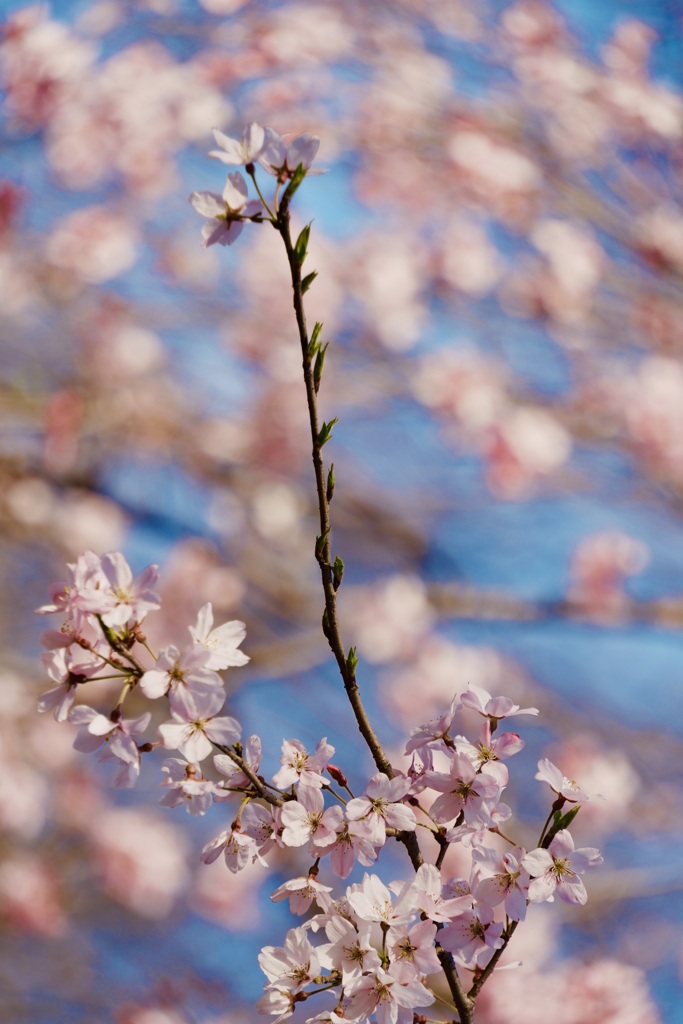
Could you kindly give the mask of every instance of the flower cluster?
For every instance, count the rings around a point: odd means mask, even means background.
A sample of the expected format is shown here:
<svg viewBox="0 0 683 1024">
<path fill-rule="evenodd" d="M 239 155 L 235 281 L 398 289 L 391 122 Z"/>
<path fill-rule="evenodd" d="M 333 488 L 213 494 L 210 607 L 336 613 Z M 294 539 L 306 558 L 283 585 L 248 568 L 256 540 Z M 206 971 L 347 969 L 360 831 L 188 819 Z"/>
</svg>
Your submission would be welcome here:
<svg viewBox="0 0 683 1024">
<path fill-rule="evenodd" d="M 40 698 L 39 708 L 78 727 L 74 747 L 116 765 L 116 784 L 132 786 L 139 775 L 141 754 L 159 747 L 180 754 L 163 762 L 163 804 L 203 816 L 214 802 L 235 801 L 230 825 L 203 847 L 202 860 L 208 865 L 222 855 L 232 873 L 265 859 L 276 847 L 304 849 L 312 862 L 307 875 L 288 879 L 271 894 L 274 901 L 289 900 L 291 911 L 299 916 L 318 908 L 303 926 L 291 929 L 282 947 L 265 946 L 258 960 L 268 980 L 258 1011 L 284 1018 L 313 992 L 333 992 L 335 1007 L 309 1020 L 377 1020 L 382 1024 L 410 1024 L 414 1009 L 432 1004 L 427 978 L 442 967 L 440 957 L 451 958 L 455 968 L 480 973 L 503 951 L 530 904 L 552 900 L 555 894 L 569 903 L 584 904 L 588 896 L 580 875 L 603 860 L 596 849 L 575 849 L 569 827 L 581 804 L 591 798 L 547 759 L 539 761 L 537 779 L 550 787 L 554 802 L 536 848 L 528 851 L 501 831 L 512 811 L 501 799 L 508 783 L 507 761 L 524 747 L 518 733 L 497 731 L 502 720 L 539 713 L 473 685 L 457 696 L 438 718 L 414 729 L 406 745 L 408 771 L 376 772 L 356 797 L 343 770 L 330 762 L 335 750 L 324 736 L 310 752 L 296 737 L 282 742 L 280 764 L 269 784 L 260 773 L 263 754 L 260 738 L 254 734 L 242 746 L 240 722 L 221 713 L 226 700 L 220 670 L 244 665 L 249 658 L 239 649 L 246 630 L 240 621 L 214 628 L 211 605 L 202 608 L 185 647 L 166 646 L 147 668 L 143 662 L 152 654 L 142 629 L 146 615 L 161 606 L 153 590 L 157 571 L 152 565 L 135 578 L 123 555 L 86 553 L 69 567 L 68 579 L 52 586 L 52 602 L 38 611 L 65 615 L 61 629 L 44 633 L 45 665 L 55 686 Z M 339 895 L 317 878 L 324 860 L 333 876 L 346 880 L 356 863 L 372 868 L 388 840 L 415 834 L 419 824 L 427 840 L 413 881 L 386 884 L 370 872 Z M 150 701 L 165 701 L 169 719 L 158 723 L 156 740 L 144 740 L 152 712 L 124 719 L 123 706 L 134 690 Z M 108 715 L 74 698 L 112 676 L 121 678 L 123 692 Z M 461 844 L 471 852 L 469 877 L 442 880 L 441 865 L 450 845 Z M 477 736 L 469 738 L 454 729 L 457 716 L 474 712 L 482 719 Z M 437 852 L 436 863 L 426 862 L 428 843 Z M 206 775 L 201 765 L 213 754 L 213 771 Z"/>
<path fill-rule="evenodd" d="M 318 151 L 320 139 L 306 132 L 289 142 L 273 129 L 253 122 L 244 129 L 242 141 L 228 137 L 216 128 L 213 134 L 219 149 L 211 151 L 209 155 L 230 166 L 244 166 L 257 188 L 254 164 L 258 163 L 267 173 L 276 178 L 279 187 L 295 178 L 296 173 L 307 173 Z M 249 200 L 247 183 L 239 171 L 229 173 L 222 194 L 206 191 L 196 191 L 191 194 L 190 201 L 195 210 L 208 219 L 202 230 L 203 243 L 205 247 L 217 244 L 229 246 L 238 238 L 243 229 L 244 221 L 261 222 L 264 218 L 274 220 L 274 214 L 262 198 Z M 272 207 L 277 208 L 277 191 Z"/>
<path fill-rule="evenodd" d="M 211 604 L 201 608 L 195 626 L 188 627 L 193 641 L 180 649 L 171 644 L 154 657 L 154 665 L 146 669 L 140 658 L 152 653 L 141 628 L 148 612 L 159 609 L 161 601 L 152 589 L 158 577 L 156 566 L 148 566 L 136 579 L 121 552 L 99 557 L 89 550 L 68 566 L 68 579 L 52 585 L 52 602 L 37 610 L 41 613 L 61 613 L 65 617 L 60 629 L 47 630 L 41 639 L 47 650 L 42 659 L 54 686 L 39 698 L 39 711 L 52 710 L 56 721 L 67 721 L 80 727 L 73 746 L 84 752 L 96 752 L 100 761 L 113 762 L 117 769 L 115 784 L 126 788 L 135 784 L 140 772 L 140 755 L 157 747 L 179 751 L 187 760 L 187 768 L 180 770 L 176 761 L 168 762 L 165 803 L 173 803 L 173 793 L 181 793 L 193 813 L 203 813 L 214 798 L 225 796 L 220 786 L 203 781 L 198 764 L 214 750 L 240 741 L 240 725 L 234 718 L 219 715 L 225 703 L 223 681 L 216 671 L 245 664 L 249 659 L 239 648 L 245 634 L 244 623 L 232 621 L 214 629 Z M 167 698 L 170 719 L 158 726 L 158 738 L 151 742 L 138 742 L 151 723 L 151 711 L 131 720 L 123 717 L 123 704 L 135 688 L 151 700 Z M 74 706 L 76 697 L 88 685 L 88 694 L 94 693 L 97 681 L 118 679 L 122 682 L 122 693 L 108 716 L 85 703 Z"/>
</svg>

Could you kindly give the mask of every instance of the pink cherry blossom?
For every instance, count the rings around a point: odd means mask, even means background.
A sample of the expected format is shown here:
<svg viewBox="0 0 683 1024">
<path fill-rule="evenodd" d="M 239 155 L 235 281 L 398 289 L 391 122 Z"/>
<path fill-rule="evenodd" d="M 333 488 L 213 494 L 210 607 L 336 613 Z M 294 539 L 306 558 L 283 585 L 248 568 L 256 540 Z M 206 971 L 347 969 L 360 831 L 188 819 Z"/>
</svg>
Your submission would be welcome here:
<svg viewBox="0 0 683 1024">
<path fill-rule="evenodd" d="M 456 694 L 453 699 L 449 708 L 440 717 L 412 730 L 410 739 L 406 745 L 405 754 L 407 755 L 428 746 L 434 746 L 443 747 L 443 740 L 449 733 L 456 712 L 461 706 L 459 698 Z"/>
<path fill-rule="evenodd" d="M 202 862 L 206 864 L 212 864 L 223 852 L 226 865 L 233 874 L 240 871 L 252 860 L 260 860 L 260 858 L 256 844 L 252 837 L 242 832 L 236 825 L 231 828 L 224 831 L 204 846 L 201 855 Z"/>
<path fill-rule="evenodd" d="M 404 925 L 392 927 L 387 936 L 387 946 L 392 962 L 408 966 L 413 970 L 415 977 L 431 974 L 441 970 L 441 966 L 434 947 L 437 928 L 435 923 L 428 921 L 421 921 L 411 927 Z"/>
<path fill-rule="evenodd" d="M 473 852 L 474 870 L 472 882 L 472 893 L 479 903 L 491 909 L 503 904 L 507 917 L 512 920 L 523 921 L 526 915 L 527 895 L 530 878 L 529 872 L 521 863 L 526 851 L 520 848 L 515 848 L 502 854 L 498 851 L 490 848 L 477 847 Z"/>
<path fill-rule="evenodd" d="M 300 991 L 320 973 L 320 963 L 317 952 L 308 939 L 304 927 L 289 930 L 283 947 L 265 946 L 258 957 L 259 964 L 270 982 L 280 987 L 290 988 L 294 992 Z"/>
<path fill-rule="evenodd" d="M 414 831 L 416 827 L 416 819 L 412 809 L 399 802 L 411 789 L 411 779 L 399 775 L 391 779 L 382 773 L 377 773 L 369 782 L 364 797 L 351 799 L 347 804 L 346 815 L 350 821 L 363 821 L 369 841 L 375 846 L 383 846 L 386 841 L 386 825 L 401 831 Z"/>
<path fill-rule="evenodd" d="M 261 858 L 275 846 L 283 847 L 282 836 L 281 809 L 277 807 L 264 806 L 251 801 L 242 811 L 241 820 L 243 833 L 254 839 Z"/>
<path fill-rule="evenodd" d="M 256 122 L 251 122 L 244 129 L 241 141 L 227 136 L 217 129 L 213 130 L 214 140 L 221 149 L 210 151 L 208 155 L 228 165 L 246 165 L 257 159 L 263 148 L 266 137 L 266 130 Z"/>
<path fill-rule="evenodd" d="M 296 800 L 287 802 L 282 808 L 281 819 L 283 826 L 282 840 L 285 846 L 301 846 L 310 840 L 319 848 L 328 847 L 336 841 L 336 830 L 341 823 L 343 816 L 341 808 L 337 806 L 324 810 L 324 798 L 320 789 L 310 786 L 300 786 Z"/>
<path fill-rule="evenodd" d="M 494 768 L 506 770 L 502 764 L 488 764 L 478 772 L 466 754 L 455 753 L 453 757 L 449 774 L 434 771 L 428 772 L 426 776 L 429 786 L 442 794 L 433 802 L 430 812 L 437 822 L 446 823 L 456 818 L 462 811 L 468 824 L 474 823 L 485 801 L 496 803 L 501 793 L 504 783 L 499 772 L 494 772 Z"/>
<path fill-rule="evenodd" d="M 196 696 L 192 713 L 181 710 L 171 710 L 172 720 L 159 725 L 159 732 L 163 746 L 167 749 L 178 749 L 189 762 L 201 762 L 213 752 L 213 744 L 228 746 L 239 741 L 241 734 L 240 724 L 234 718 L 226 716 L 217 717 L 224 704 L 225 696 L 222 690 L 203 693 Z"/>
<path fill-rule="evenodd" d="M 215 782 L 205 779 L 198 765 L 189 763 L 180 759 L 170 758 L 165 761 L 161 769 L 165 776 L 163 786 L 167 791 L 160 799 L 160 804 L 170 807 L 184 806 L 188 813 L 195 815 L 204 815 L 215 799 L 225 798 L 225 794 Z"/>
<path fill-rule="evenodd" d="M 228 175 L 227 180 L 221 195 L 208 191 L 194 191 L 188 199 L 196 211 L 208 219 L 202 230 L 203 245 L 206 248 L 217 243 L 223 246 L 230 246 L 243 231 L 243 219 L 255 216 L 262 211 L 261 200 L 248 200 L 247 184 L 239 171 Z"/>
<path fill-rule="evenodd" d="M 81 608 L 100 617 L 105 624 L 115 630 L 128 628 L 143 620 L 149 611 L 158 609 L 161 603 L 158 595 L 151 590 L 158 577 L 157 565 L 150 565 L 135 578 L 124 556 L 119 551 L 102 556 L 100 565 L 107 584 L 95 589 L 89 588 L 80 595 L 79 604 Z"/>
<path fill-rule="evenodd" d="M 491 720 L 487 717 L 482 724 L 477 742 L 471 743 L 458 736 L 456 743 L 456 750 L 465 753 L 480 767 L 488 763 L 499 760 L 506 760 L 524 748 L 524 742 L 518 734 L 510 732 L 500 733 L 494 739 L 492 735 Z"/>
<path fill-rule="evenodd" d="M 113 720 L 86 705 L 79 705 L 71 710 L 67 721 L 80 727 L 74 743 L 74 748 L 82 752 L 94 752 L 107 742 L 110 751 L 116 758 L 127 763 L 139 764 L 139 753 L 137 744 L 133 737 L 145 732 L 152 716 L 149 712 L 135 719 L 125 720 L 121 718 Z"/>
<path fill-rule="evenodd" d="M 591 795 L 582 790 L 576 782 L 567 778 L 549 759 L 545 758 L 538 761 L 538 770 L 535 776 L 537 780 L 547 783 L 555 793 L 569 803 L 582 803 L 597 799 L 604 799 L 601 795 Z"/>
<path fill-rule="evenodd" d="M 356 861 L 367 867 L 371 866 L 377 859 L 377 852 L 375 847 L 368 838 L 362 822 L 342 821 L 338 827 L 335 843 L 324 852 L 330 852 L 330 869 L 339 877 L 343 879 L 349 875 Z"/>
<path fill-rule="evenodd" d="M 416 977 L 407 983 L 403 980 L 405 976 L 399 964 L 391 964 L 387 972 L 379 967 L 373 972 L 351 981 L 347 987 L 347 993 L 349 997 L 349 1013 L 352 1019 L 363 1019 L 374 1014 L 379 1024 L 409 1024 L 413 1019 L 415 1007 L 430 1006 L 434 1001 L 434 995 Z"/>
<path fill-rule="evenodd" d="M 300 135 L 289 143 L 285 142 L 285 137 L 280 135 L 271 128 L 266 128 L 264 145 L 258 156 L 258 161 L 265 170 L 282 182 L 292 178 L 299 165 L 303 166 L 304 170 L 308 171 L 319 149 L 320 141 L 318 137 L 307 132 Z"/>
<path fill-rule="evenodd" d="M 472 899 L 469 894 L 446 898 L 443 894 L 443 885 L 440 871 L 436 866 L 424 863 L 420 866 L 416 874 L 413 886 L 415 897 L 416 907 L 433 922 L 446 922 L 450 920 L 464 909 L 470 909 L 472 905 Z"/>
<path fill-rule="evenodd" d="M 87 601 L 90 591 L 107 587 L 107 579 L 102 569 L 100 558 L 93 551 L 85 551 L 75 562 L 67 565 L 68 579 L 51 585 L 52 602 L 37 609 L 38 614 L 47 614 L 55 612 L 66 613 L 68 625 L 77 633 L 87 623 L 83 603 Z"/>
<path fill-rule="evenodd" d="M 526 854 L 521 863 L 532 877 L 528 892 L 529 902 L 542 902 L 551 898 L 555 892 L 566 902 L 583 906 L 587 901 L 587 892 L 579 875 L 603 862 L 603 858 L 597 849 L 593 848 L 574 849 L 573 839 L 568 830 L 559 830 L 547 849 L 539 848 Z"/>
<path fill-rule="evenodd" d="M 43 693 L 38 701 L 38 711 L 42 712 L 52 710 L 56 721 L 61 722 L 66 720 L 75 700 L 78 686 L 84 684 L 101 670 L 104 662 L 94 654 L 77 647 L 73 649 L 63 648 L 43 654 L 41 658 L 51 679 L 59 685 Z"/>
<path fill-rule="evenodd" d="M 303 785 L 318 787 L 328 784 L 322 773 L 327 763 L 334 753 L 334 747 L 327 743 L 326 737 L 318 742 L 315 754 L 309 755 L 301 742 L 297 739 L 283 741 L 281 761 L 282 767 L 273 778 L 273 783 L 279 788 L 284 789 L 299 782 Z"/>
<path fill-rule="evenodd" d="M 247 789 L 253 784 L 247 776 L 231 758 L 224 754 L 216 754 L 213 759 L 215 768 L 228 780 L 220 785 L 231 790 Z M 261 739 L 253 734 L 248 740 L 243 751 L 243 759 L 254 774 L 258 774 L 262 757 Z"/>
<path fill-rule="evenodd" d="M 279 902 L 288 899 L 291 912 L 300 915 L 306 913 L 314 901 L 320 901 L 325 894 L 333 891 L 331 887 L 323 885 L 312 875 L 287 880 L 271 894 L 270 901 Z"/>
<path fill-rule="evenodd" d="M 504 926 L 502 922 L 494 922 L 492 911 L 483 905 L 471 910 L 465 911 L 456 919 L 445 926 L 439 933 L 440 942 L 445 949 L 453 954 L 456 962 L 468 967 L 485 967 L 495 951 L 503 945 L 502 933 Z"/>
<path fill-rule="evenodd" d="M 391 891 L 381 882 L 378 876 L 366 873 L 360 886 L 348 891 L 348 900 L 351 907 L 361 920 L 378 922 L 392 925 L 404 925 L 410 923 L 414 915 L 415 903 L 415 894 L 413 888 L 408 883 L 402 887 L 394 904 Z"/>
<path fill-rule="evenodd" d="M 482 687 L 471 684 L 468 689 L 461 697 L 462 705 L 471 708 L 483 716 L 495 721 L 512 716 L 525 714 L 538 715 L 538 708 L 521 708 L 506 697 L 498 697 L 494 698 Z"/>
<path fill-rule="evenodd" d="M 204 647 L 193 645 L 185 649 L 182 653 L 172 645 L 162 650 L 157 660 L 156 667 L 144 673 L 139 681 L 140 690 L 150 699 L 157 699 L 169 693 L 171 710 L 181 714 L 194 715 L 197 710 L 198 702 L 211 694 L 224 695 L 222 680 L 214 671 L 208 668 L 210 654 Z"/>
<path fill-rule="evenodd" d="M 212 606 L 210 601 L 200 609 L 195 627 L 190 626 L 189 630 L 196 645 L 206 648 L 210 654 L 210 658 L 206 663 L 206 667 L 212 670 L 222 670 L 230 667 L 243 666 L 249 662 L 249 657 L 238 649 L 246 634 L 246 628 L 243 622 L 234 620 L 213 629 L 213 617 Z"/>
<path fill-rule="evenodd" d="M 356 924 L 337 914 L 329 914 L 325 923 L 325 932 L 329 941 L 319 949 L 320 960 L 323 967 L 329 970 L 336 970 L 341 973 L 343 985 L 346 986 L 351 979 L 358 978 L 365 972 L 374 970 L 380 966 L 380 959 L 370 940 L 371 925 L 368 921 Z"/>
</svg>

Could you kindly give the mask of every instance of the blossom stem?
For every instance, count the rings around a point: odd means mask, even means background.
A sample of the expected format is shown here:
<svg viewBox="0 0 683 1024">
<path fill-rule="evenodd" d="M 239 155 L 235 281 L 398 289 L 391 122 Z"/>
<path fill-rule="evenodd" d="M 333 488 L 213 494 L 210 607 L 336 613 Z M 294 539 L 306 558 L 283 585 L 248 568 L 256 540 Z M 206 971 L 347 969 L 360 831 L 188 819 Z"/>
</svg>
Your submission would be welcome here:
<svg viewBox="0 0 683 1024">
<path fill-rule="evenodd" d="M 265 198 L 262 193 L 257 181 L 253 164 L 249 164 L 244 167 L 253 182 L 256 191 L 260 199 L 272 222 L 276 223 L 276 216 L 271 210 Z"/>
<path fill-rule="evenodd" d="M 325 604 L 323 630 L 338 666 L 342 680 L 358 726 L 379 771 L 392 780 L 394 772 L 387 756 L 367 716 L 356 677 L 356 657 L 347 656 L 337 615 L 335 578 L 332 566 L 330 501 L 328 497 L 322 448 L 329 435 L 321 439 L 317 402 L 317 387 L 305 316 L 300 259 L 291 239 L 289 204 L 292 193 L 287 188 L 281 200 L 275 225 L 283 240 L 289 265 L 293 294 L 293 303 L 300 342 L 312 445 L 312 456 L 318 501 L 320 534 L 314 552 L 320 568 Z M 437 953 L 462 1024 L 472 1024 L 474 1003 L 465 993 L 450 953 L 437 946 Z M 416 872 L 423 862 L 415 831 L 405 831 L 398 834 L 398 839 L 405 847 Z"/>
<path fill-rule="evenodd" d="M 316 557 L 320 567 L 325 600 L 326 623 L 325 627 L 326 637 L 336 661 L 360 731 L 368 745 L 378 770 L 392 778 L 393 772 L 389 761 L 370 723 L 361 699 L 354 666 L 348 662 L 338 620 L 332 568 L 330 535 L 331 531 L 330 509 L 327 497 L 318 412 L 312 362 L 309 352 L 309 340 L 303 303 L 301 264 L 292 242 L 290 227 L 289 198 L 285 192 L 278 213 L 277 227 L 284 243 L 289 264 L 293 291 L 293 302 L 301 347 L 311 435 L 313 446 L 312 454 L 319 508 L 320 542 L 316 547 Z"/>
<path fill-rule="evenodd" d="M 229 757 L 241 770 L 253 785 L 258 795 L 273 806 L 282 806 L 283 802 L 283 798 L 273 796 L 268 790 L 265 783 L 255 774 L 243 758 L 238 755 L 232 748 L 219 744 L 213 743 L 214 747 Z"/>
<path fill-rule="evenodd" d="M 509 929 L 505 937 L 503 946 L 496 950 L 483 971 L 475 978 L 471 987 L 468 993 L 469 999 L 474 999 L 490 976 L 507 948 L 510 940 L 519 923 L 517 920 L 510 924 Z"/>
</svg>

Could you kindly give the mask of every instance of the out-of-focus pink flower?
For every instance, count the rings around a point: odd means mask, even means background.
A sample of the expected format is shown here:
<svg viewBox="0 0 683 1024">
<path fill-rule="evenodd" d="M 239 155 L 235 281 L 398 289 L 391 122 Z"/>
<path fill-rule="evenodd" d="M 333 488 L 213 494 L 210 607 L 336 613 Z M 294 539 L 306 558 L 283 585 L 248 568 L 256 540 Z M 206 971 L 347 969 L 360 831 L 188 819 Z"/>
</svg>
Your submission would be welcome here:
<svg viewBox="0 0 683 1024">
<path fill-rule="evenodd" d="M 495 1024 L 503 1019 L 509 1024 L 546 1024 L 549 1018 L 561 1024 L 641 1024 L 661 1024 L 661 1018 L 650 995 L 644 971 L 637 967 L 612 960 L 598 959 L 588 963 L 571 959 L 558 966 L 547 963 L 530 967 L 525 956 L 523 971 L 495 971 L 478 999 L 477 1010 L 483 1024 Z"/>
<path fill-rule="evenodd" d="M 261 913 L 258 896 L 264 877 L 263 865 L 257 862 L 247 863 L 238 875 L 228 869 L 224 859 L 220 858 L 211 864 L 199 863 L 189 895 L 192 909 L 202 916 L 230 930 L 241 934 L 259 927 Z"/>
<path fill-rule="evenodd" d="M 76 211 L 59 220 L 46 238 L 45 251 L 47 259 L 54 265 L 87 283 L 99 284 L 118 276 L 131 267 L 136 260 L 138 237 L 137 229 L 122 216 L 102 206 L 91 206 Z"/>
<path fill-rule="evenodd" d="M 516 500 L 528 495 L 538 480 L 555 472 L 566 463 L 570 456 L 572 448 L 571 435 L 557 419 L 545 410 L 526 407 L 510 409 L 491 431 L 485 449 L 487 464 L 487 480 L 494 493 L 501 498 Z"/>
<path fill-rule="evenodd" d="M 32 854 L 8 856 L 0 862 L 0 916 L 15 926 L 27 931 L 54 938 L 62 935 L 67 931 L 68 921 L 60 896 L 56 876 L 42 859 Z"/>
<path fill-rule="evenodd" d="M 374 663 L 380 663 L 396 660 L 402 661 L 410 654 L 418 650 L 433 621 L 433 613 L 428 601 L 424 583 L 416 577 L 396 575 L 367 587 L 354 589 L 354 603 L 346 614 L 363 656 Z"/>
<path fill-rule="evenodd" d="M 168 915 L 183 891 L 188 878 L 187 863 L 187 840 L 184 830 L 159 817 L 148 809 L 127 809 L 118 808 L 105 810 L 88 820 L 88 829 L 95 852 L 94 865 L 101 875 L 104 888 L 112 897 L 142 917 L 161 919 Z"/>
<path fill-rule="evenodd" d="M 602 621 L 614 621 L 627 609 L 628 598 L 624 590 L 625 577 L 641 572 L 648 561 L 648 549 L 644 543 L 617 531 L 596 533 L 582 540 L 574 552 L 570 571 L 571 581 L 568 596 L 570 600 L 578 605 L 580 610 Z"/>
</svg>

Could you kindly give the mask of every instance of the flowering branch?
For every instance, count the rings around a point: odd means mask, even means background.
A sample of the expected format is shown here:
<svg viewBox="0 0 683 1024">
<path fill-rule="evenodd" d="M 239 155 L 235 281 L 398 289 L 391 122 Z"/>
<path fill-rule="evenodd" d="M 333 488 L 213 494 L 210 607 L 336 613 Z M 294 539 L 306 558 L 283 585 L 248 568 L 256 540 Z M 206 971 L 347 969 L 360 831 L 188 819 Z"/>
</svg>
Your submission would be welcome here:
<svg viewBox="0 0 683 1024">
<path fill-rule="evenodd" d="M 213 803 L 240 799 L 229 826 L 204 847 L 200 859 L 209 864 L 222 854 L 229 869 L 236 873 L 277 847 L 305 847 L 313 863 L 305 876 L 287 880 L 270 897 L 275 901 L 287 898 L 294 914 L 306 913 L 314 901 L 322 911 L 310 926 L 290 929 L 283 947 L 265 946 L 258 960 L 268 979 L 258 1010 L 284 1020 L 307 998 L 339 988 L 335 1009 L 310 1018 L 305 1024 L 363 1024 L 373 1017 L 384 1024 L 412 1024 L 416 1009 L 435 1002 L 426 977 L 440 970 L 446 978 L 459 1024 L 473 1024 L 476 997 L 496 967 L 530 904 L 558 897 L 581 906 L 588 897 L 580 875 L 602 861 L 597 849 L 575 850 L 569 828 L 587 795 L 547 760 L 539 761 L 536 779 L 551 786 L 554 800 L 535 849 L 527 853 L 500 830 L 513 811 L 500 799 L 508 783 L 507 761 L 525 745 L 517 733 L 495 731 L 505 718 L 539 713 L 474 685 L 456 696 L 440 717 L 413 729 L 404 753 L 412 758 L 408 771 L 395 771 L 365 711 L 356 675 L 356 648 L 345 648 L 337 613 L 337 593 L 343 580 L 344 562 L 332 553 L 331 503 L 335 485 L 333 465 L 326 467 L 322 452 L 337 421 L 320 422 L 317 401 L 327 348 L 318 322 L 309 336 L 303 300 L 317 273 L 302 274 L 310 236 L 309 224 L 292 240 L 290 205 L 317 152 L 319 139 L 305 133 L 289 143 L 271 129 L 252 123 L 239 141 L 214 132 L 219 149 L 210 154 L 225 163 L 244 165 L 260 197 L 251 201 L 242 173 L 230 172 L 222 193 L 194 192 L 190 202 L 207 220 L 202 232 L 205 245 L 233 245 L 246 223 L 270 223 L 282 238 L 289 266 L 309 419 L 319 518 L 315 552 L 324 591 L 323 631 L 336 661 L 356 721 L 377 769 L 360 796 L 354 796 L 342 769 L 330 761 L 335 749 L 324 736 L 310 753 L 298 739 L 283 739 L 280 767 L 269 784 L 261 775 L 261 739 L 253 734 L 242 746 L 240 722 L 222 712 L 227 697 L 219 671 L 244 665 L 249 659 L 239 648 L 247 630 L 238 620 L 214 628 L 211 605 L 204 605 L 190 631 L 192 642 L 180 649 L 170 644 L 155 657 L 142 632 L 143 620 L 162 603 L 152 589 L 158 575 L 151 565 L 136 580 L 122 555 L 85 553 L 69 569 L 69 579 L 53 587 L 53 603 L 39 610 L 67 615 L 60 631 L 46 631 L 44 662 L 55 687 L 41 697 L 38 708 L 80 727 L 73 746 L 117 766 L 116 785 L 132 786 L 139 775 L 141 756 L 162 747 L 182 755 L 163 762 L 164 805 L 203 815 Z M 387 888 L 375 873 L 347 887 L 343 903 L 331 897 L 332 888 L 318 881 L 321 860 L 329 856 L 330 871 L 345 880 L 357 862 L 372 867 L 389 838 L 404 844 L 414 870 L 413 880 Z M 125 682 L 119 700 L 108 716 L 85 704 L 73 705 L 79 689 L 97 684 L 104 664 L 113 667 Z M 149 702 L 165 698 L 169 718 L 157 726 L 157 739 L 137 742 L 153 720 L 149 711 L 136 719 L 123 719 L 123 705 L 134 690 Z M 470 879 L 442 880 L 441 870 L 449 847 L 463 842 L 472 849 Z M 483 719 L 478 737 L 472 741 L 453 729 L 457 713 L 466 709 Z M 417 838 L 418 825 L 430 832 L 438 848 L 434 864 L 425 862 Z M 268 204 L 256 180 L 256 162 L 277 181 L 273 199 Z M 204 774 L 200 764 L 210 756 L 224 780 L 216 782 Z M 506 853 L 490 843 L 492 834 L 508 843 Z M 328 776 L 350 795 L 348 801 L 330 787 Z M 324 930 L 328 941 L 315 947 L 310 939 Z M 465 970 L 473 973 L 469 992 L 461 980 Z"/>
</svg>

